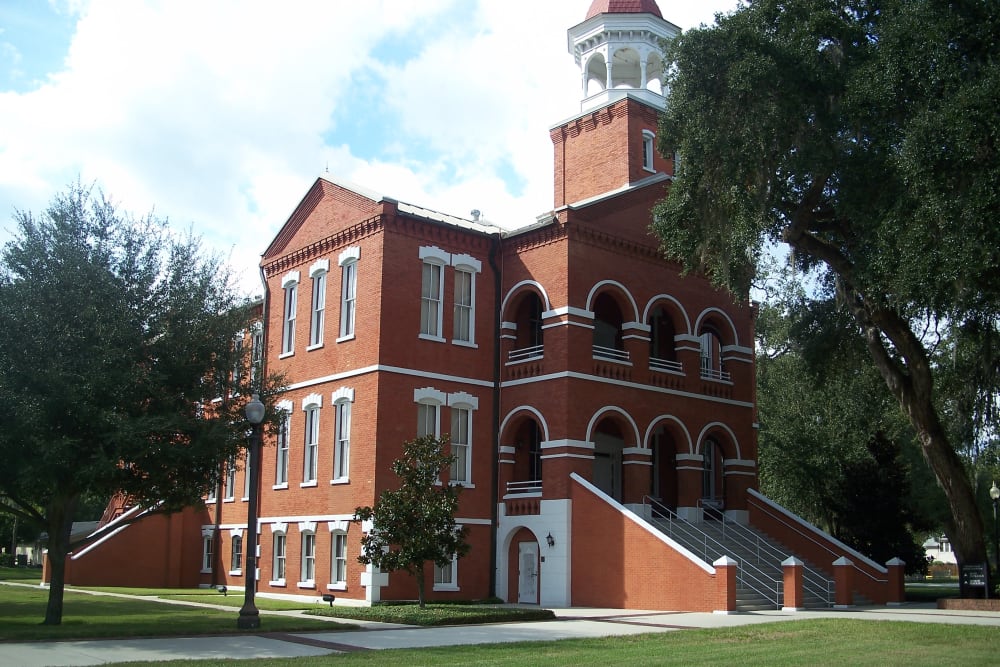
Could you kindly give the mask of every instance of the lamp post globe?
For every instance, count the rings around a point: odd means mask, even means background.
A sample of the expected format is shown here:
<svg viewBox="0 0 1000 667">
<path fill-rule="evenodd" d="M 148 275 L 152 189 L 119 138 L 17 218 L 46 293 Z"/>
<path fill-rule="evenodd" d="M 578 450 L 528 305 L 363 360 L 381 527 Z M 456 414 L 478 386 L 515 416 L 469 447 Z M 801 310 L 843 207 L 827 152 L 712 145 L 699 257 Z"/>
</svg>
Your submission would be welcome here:
<svg viewBox="0 0 1000 667">
<path fill-rule="evenodd" d="M 251 432 L 249 442 L 248 463 L 250 478 L 248 505 L 247 533 L 245 567 L 245 588 L 244 603 L 240 610 L 237 625 L 239 629 L 255 629 L 260 627 L 259 611 L 255 605 L 255 596 L 257 564 L 256 560 L 257 538 L 257 512 L 260 472 L 260 451 L 262 443 L 261 426 L 265 412 L 265 406 L 259 399 L 259 394 L 253 394 L 251 401 L 244 407 L 245 415 L 251 426 Z"/>
</svg>

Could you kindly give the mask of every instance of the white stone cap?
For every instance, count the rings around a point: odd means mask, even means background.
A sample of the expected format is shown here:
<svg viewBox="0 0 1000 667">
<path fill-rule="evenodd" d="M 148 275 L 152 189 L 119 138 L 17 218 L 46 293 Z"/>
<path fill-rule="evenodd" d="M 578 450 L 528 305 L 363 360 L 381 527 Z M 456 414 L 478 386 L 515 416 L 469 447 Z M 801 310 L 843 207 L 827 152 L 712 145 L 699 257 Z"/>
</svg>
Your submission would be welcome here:
<svg viewBox="0 0 1000 667">
<path fill-rule="evenodd" d="M 737 561 L 727 556 L 723 556 L 718 559 L 712 563 L 713 566 L 720 567 L 727 567 L 734 566 L 738 565 Z"/>
<path fill-rule="evenodd" d="M 844 555 L 833 562 L 833 566 L 852 566 L 853 562 Z"/>
<path fill-rule="evenodd" d="M 904 566 L 906 562 L 898 557 L 894 557 L 885 564 L 890 567 L 895 566 Z"/>
<path fill-rule="evenodd" d="M 805 564 L 800 560 L 793 556 L 789 556 L 786 560 L 782 561 L 781 565 L 784 567 L 793 566 L 802 566 Z"/>
</svg>

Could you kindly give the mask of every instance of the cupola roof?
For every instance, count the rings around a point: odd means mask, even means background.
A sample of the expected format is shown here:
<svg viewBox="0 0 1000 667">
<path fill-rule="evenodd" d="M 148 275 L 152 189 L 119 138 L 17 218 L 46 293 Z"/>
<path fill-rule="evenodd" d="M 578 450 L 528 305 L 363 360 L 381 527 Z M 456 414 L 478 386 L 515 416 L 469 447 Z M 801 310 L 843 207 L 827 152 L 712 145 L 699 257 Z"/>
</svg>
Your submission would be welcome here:
<svg viewBox="0 0 1000 667">
<path fill-rule="evenodd" d="M 647 13 L 652 14 L 662 19 L 661 11 L 654 0 L 594 0 L 586 16 L 587 20 L 599 14 L 610 13 L 616 14 L 641 13 Z"/>
</svg>

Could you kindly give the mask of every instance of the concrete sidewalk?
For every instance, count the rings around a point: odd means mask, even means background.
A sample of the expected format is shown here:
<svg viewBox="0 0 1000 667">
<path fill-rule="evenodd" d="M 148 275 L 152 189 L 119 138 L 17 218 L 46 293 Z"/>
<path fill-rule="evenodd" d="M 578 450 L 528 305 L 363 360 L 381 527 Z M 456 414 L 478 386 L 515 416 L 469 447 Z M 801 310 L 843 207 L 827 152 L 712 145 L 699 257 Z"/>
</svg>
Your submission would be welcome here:
<svg viewBox="0 0 1000 667">
<path fill-rule="evenodd" d="M 271 633 L 205 637 L 0 643 L 0 664 L 28 667 L 103 665 L 131 661 L 159 661 L 179 659 L 215 659 L 288 658 L 324 655 L 332 653 L 382 649 L 585 638 L 671 631 L 700 628 L 718 628 L 770 622 L 819 618 L 847 618 L 975 625 L 1000 627 L 1000 613 L 947 611 L 924 604 L 895 607 L 870 607 L 841 610 L 787 612 L 773 611 L 733 614 L 720 614 L 575 608 L 554 610 L 558 619 L 551 621 L 452 627 L 420 627 L 370 623 L 362 630 L 284 634 Z"/>
</svg>

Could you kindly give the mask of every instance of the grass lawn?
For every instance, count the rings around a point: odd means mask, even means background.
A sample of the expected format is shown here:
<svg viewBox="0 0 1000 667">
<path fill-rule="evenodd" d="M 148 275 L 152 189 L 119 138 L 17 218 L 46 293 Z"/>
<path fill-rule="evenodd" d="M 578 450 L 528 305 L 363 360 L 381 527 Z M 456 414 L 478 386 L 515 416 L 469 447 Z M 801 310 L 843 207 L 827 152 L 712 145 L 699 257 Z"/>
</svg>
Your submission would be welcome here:
<svg viewBox="0 0 1000 667">
<path fill-rule="evenodd" d="M 42 570 L 39 568 L 22 568 L 0 567 L 0 580 L 24 581 L 40 583 Z"/>
<path fill-rule="evenodd" d="M 150 600 L 95 595 L 69 591 L 65 592 L 63 622 L 58 626 L 42 626 L 48 595 L 48 588 L 0 585 L 0 640 L 25 640 L 118 637 L 185 636 L 215 634 L 232 634 L 236 632 L 236 607 L 232 612 L 201 607 L 167 604 Z M 354 628 L 349 624 L 298 616 L 268 616 L 262 618 L 262 629 L 266 631 L 326 631 Z"/>
<path fill-rule="evenodd" d="M 368 665 L 412 667 L 416 665 L 510 665 L 516 667 L 558 665 L 621 665 L 638 666 L 673 664 L 689 666 L 710 665 L 903 665 L 910 667 L 925 665 L 994 665 L 1000 650 L 1000 632 L 986 627 L 842 619 L 818 619 L 770 623 L 719 630 L 694 630 L 609 638 L 362 652 L 342 655 L 280 660 L 267 659 L 236 663 L 250 667 L 317 667 L 321 665 Z M 129 663 L 167 667 L 207 667 L 220 664 L 215 661 L 181 661 L 150 663 Z"/>
<path fill-rule="evenodd" d="M 463 605 L 427 603 L 423 611 L 415 604 L 392 605 L 381 604 L 370 607 L 320 607 L 306 612 L 311 615 L 425 626 L 495 623 L 521 621 L 550 620 L 556 617 L 550 610 L 491 606 L 485 605 Z"/>
</svg>

